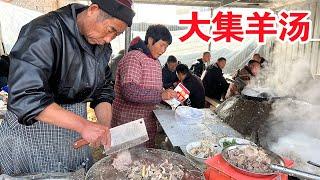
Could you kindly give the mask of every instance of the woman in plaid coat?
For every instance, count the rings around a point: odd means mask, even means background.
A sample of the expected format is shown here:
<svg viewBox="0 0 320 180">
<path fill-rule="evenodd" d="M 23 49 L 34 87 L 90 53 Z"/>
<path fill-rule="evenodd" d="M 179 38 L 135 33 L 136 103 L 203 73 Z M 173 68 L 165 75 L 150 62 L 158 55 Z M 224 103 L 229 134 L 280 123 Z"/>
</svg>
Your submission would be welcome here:
<svg viewBox="0 0 320 180">
<path fill-rule="evenodd" d="M 146 124 L 149 137 L 149 141 L 146 143 L 146 147 L 154 147 L 154 142 L 157 129 L 156 120 L 153 114 L 153 110 L 155 109 L 155 105 L 161 102 L 161 100 L 165 100 L 173 98 L 177 94 L 172 90 L 163 90 L 162 85 L 162 76 L 161 65 L 158 59 L 166 50 L 172 41 L 172 37 L 168 29 L 162 25 L 151 25 L 148 29 L 146 33 L 145 41 L 143 41 L 138 37 L 133 40 L 130 45 L 129 51 L 119 63 L 116 75 L 115 92 L 116 95 L 113 104 L 113 126 L 117 126 L 140 118 L 144 118 Z"/>
</svg>

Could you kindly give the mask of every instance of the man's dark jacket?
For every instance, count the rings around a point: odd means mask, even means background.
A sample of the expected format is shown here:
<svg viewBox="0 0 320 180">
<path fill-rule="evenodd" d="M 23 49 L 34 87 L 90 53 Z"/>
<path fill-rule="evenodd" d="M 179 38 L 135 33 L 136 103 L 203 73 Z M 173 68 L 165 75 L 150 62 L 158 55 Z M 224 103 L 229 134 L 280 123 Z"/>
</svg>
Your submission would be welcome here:
<svg viewBox="0 0 320 180">
<path fill-rule="evenodd" d="M 202 77 L 201 76 L 206 67 L 202 59 L 197 59 L 197 62 L 193 64 L 192 65 L 190 69 L 192 73 L 198 76 L 198 77 Z"/>
<path fill-rule="evenodd" d="M 111 75 L 108 65 L 108 61 L 112 52 L 110 44 L 102 46 L 94 46 L 89 44 L 79 32 L 78 26 L 76 24 L 76 15 L 87 7 L 77 4 L 72 4 L 37 18 L 22 27 L 17 41 L 10 54 L 9 88 L 10 86 L 8 109 L 18 116 L 19 123 L 29 125 L 35 123 L 34 117 L 50 104 L 54 102 L 61 104 L 69 104 L 87 101 L 91 101 L 91 107 L 94 107 L 101 102 L 107 102 L 112 103 L 114 96 L 113 87 L 109 84 Z"/>
<path fill-rule="evenodd" d="M 191 102 L 191 107 L 198 108 L 204 108 L 205 106 L 205 94 L 203 85 L 199 77 L 190 73 L 189 72 L 186 76 L 186 77 L 182 82 L 183 85 L 190 91 L 190 95 L 189 98 Z"/>
<path fill-rule="evenodd" d="M 8 57 L 4 55 L 0 57 L 0 77 L 8 77 L 9 72 L 9 68 L 10 64 L 9 57 Z"/>
<path fill-rule="evenodd" d="M 202 81 L 205 89 L 205 93 L 207 97 L 213 98 L 217 100 L 220 100 L 222 96 L 224 96 L 226 93 L 228 89 L 229 85 L 223 76 L 222 70 L 220 69 L 216 63 L 214 64 L 212 64 L 207 68 L 206 73 Z"/>
<path fill-rule="evenodd" d="M 176 71 L 170 71 L 166 63 L 165 65 L 162 69 L 162 77 L 163 87 L 166 89 L 170 88 L 174 88 L 174 83 L 179 81 L 179 80 L 176 74 Z"/>
</svg>

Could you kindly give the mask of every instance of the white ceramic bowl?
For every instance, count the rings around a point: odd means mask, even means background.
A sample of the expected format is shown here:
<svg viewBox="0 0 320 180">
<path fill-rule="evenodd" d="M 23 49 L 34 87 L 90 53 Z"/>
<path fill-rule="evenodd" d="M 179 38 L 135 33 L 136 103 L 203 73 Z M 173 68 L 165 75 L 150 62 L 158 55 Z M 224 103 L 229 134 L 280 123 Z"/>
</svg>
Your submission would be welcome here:
<svg viewBox="0 0 320 180">
<path fill-rule="evenodd" d="M 225 138 L 221 138 L 219 141 L 219 146 L 222 148 L 224 148 L 223 144 L 225 141 L 232 142 L 234 139 L 235 141 L 235 143 L 241 145 L 248 145 L 246 144 L 256 146 L 256 144 L 248 140 L 240 138 L 230 137 L 223 137 Z"/>
<path fill-rule="evenodd" d="M 189 156 L 195 160 L 202 163 L 209 158 L 211 157 L 205 158 L 204 155 L 206 154 L 201 154 L 195 155 L 192 153 L 191 152 L 192 149 L 198 147 L 200 147 L 202 143 L 201 141 L 195 141 L 197 142 L 193 142 L 189 143 L 186 147 L 186 150 L 188 154 L 188 156 Z M 213 144 L 208 144 L 214 152 L 215 153 L 211 155 L 214 156 L 216 154 L 221 152 L 221 147 L 220 149 L 219 145 Z"/>
</svg>

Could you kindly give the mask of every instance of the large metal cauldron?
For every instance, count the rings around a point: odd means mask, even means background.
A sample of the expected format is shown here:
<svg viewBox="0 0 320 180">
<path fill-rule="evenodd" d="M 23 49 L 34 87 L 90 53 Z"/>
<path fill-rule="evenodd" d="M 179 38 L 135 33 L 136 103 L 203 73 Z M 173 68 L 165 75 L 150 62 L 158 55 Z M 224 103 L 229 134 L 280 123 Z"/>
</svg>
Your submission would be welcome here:
<svg viewBox="0 0 320 180">
<path fill-rule="evenodd" d="M 183 170 L 185 174 L 182 180 L 200 180 L 204 179 L 201 171 L 190 161 L 185 157 L 179 154 L 172 152 L 163 150 L 155 149 L 147 149 L 135 148 L 130 150 L 131 156 L 132 161 L 138 160 L 142 160 L 152 163 L 157 164 L 164 161 L 166 159 L 171 163 L 175 165 L 183 165 Z M 91 167 L 87 173 L 86 178 L 88 180 L 123 180 L 127 179 L 125 173 L 126 172 L 120 172 L 115 169 L 112 165 L 114 158 L 116 158 L 116 155 L 112 155 L 104 158 L 96 163 Z"/>
</svg>

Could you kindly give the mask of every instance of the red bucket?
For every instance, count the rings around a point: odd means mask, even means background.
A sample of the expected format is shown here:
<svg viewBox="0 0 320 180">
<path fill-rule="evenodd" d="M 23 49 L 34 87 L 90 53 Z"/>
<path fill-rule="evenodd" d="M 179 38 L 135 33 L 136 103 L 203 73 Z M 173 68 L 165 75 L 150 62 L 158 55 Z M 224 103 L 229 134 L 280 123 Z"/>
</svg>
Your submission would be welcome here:
<svg viewBox="0 0 320 180">
<path fill-rule="evenodd" d="M 223 158 L 221 154 L 218 154 L 204 162 L 207 164 L 207 169 L 204 173 L 206 180 L 286 180 L 288 179 L 288 175 L 281 173 L 280 173 L 273 175 L 261 177 L 255 177 L 249 176 L 244 173 L 239 172 L 239 170 L 237 170 L 229 164 Z M 294 163 L 292 160 L 286 159 L 284 157 L 285 167 L 291 168 L 292 167 Z"/>
</svg>

